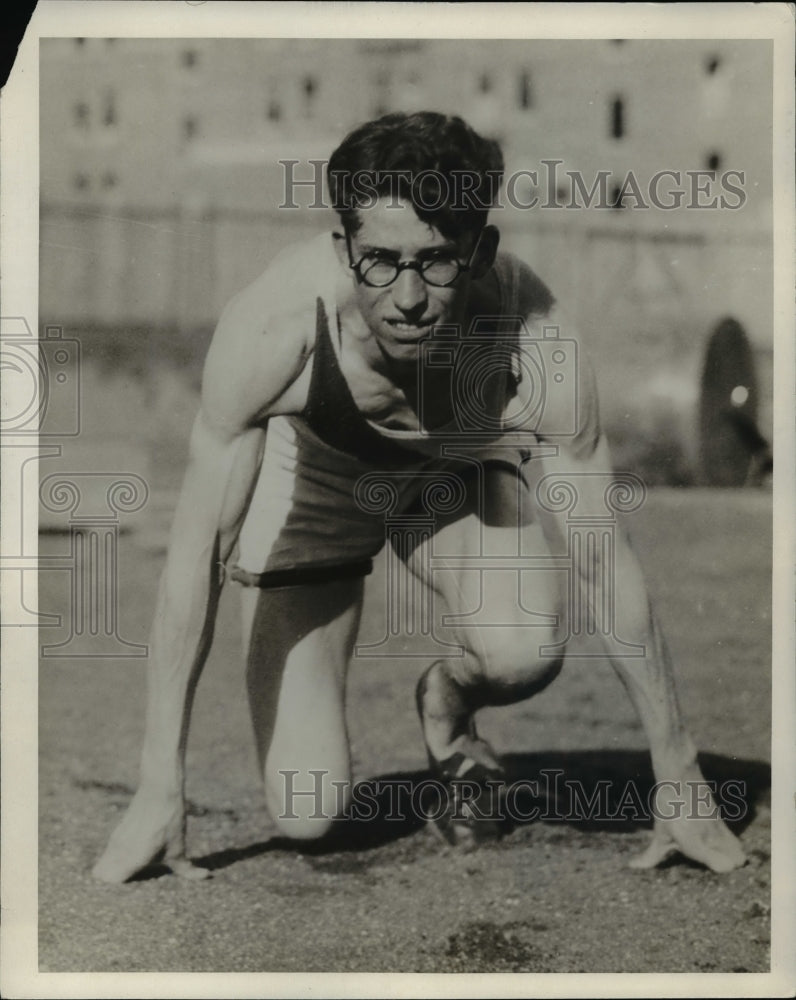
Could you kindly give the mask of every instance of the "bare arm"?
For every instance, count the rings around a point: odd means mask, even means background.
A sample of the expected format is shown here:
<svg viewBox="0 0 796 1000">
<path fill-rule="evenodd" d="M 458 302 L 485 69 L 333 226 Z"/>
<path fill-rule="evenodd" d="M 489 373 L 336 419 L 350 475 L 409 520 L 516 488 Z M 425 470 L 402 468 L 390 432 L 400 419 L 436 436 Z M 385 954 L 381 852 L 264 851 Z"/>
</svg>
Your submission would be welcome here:
<svg viewBox="0 0 796 1000">
<path fill-rule="evenodd" d="M 580 615 L 590 615 L 595 633 L 601 635 L 606 653 L 631 698 L 648 738 L 657 786 L 655 828 L 651 845 L 632 865 L 651 868 L 677 849 L 716 871 L 728 871 L 745 862 L 740 845 L 721 820 L 698 765 L 696 748 L 685 726 L 676 691 L 673 664 L 647 592 L 642 569 L 617 519 L 618 512 L 642 504 L 646 490 L 638 478 L 613 472 L 608 446 L 600 428 L 594 379 L 588 362 L 580 353 L 577 377 L 580 427 L 573 436 L 560 436 L 559 432 L 572 426 L 552 402 L 536 431 L 543 442 L 557 445 L 558 455 L 544 460 L 544 476 L 536 485 L 542 518 L 551 526 L 557 551 L 569 551 L 578 584 L 576 592 Z M 592 547 L 587 536 L 599 540 Z"/>
<path fill-rule="evenodd" d="M 166 565 L 161 578 L 151 637 L 148 683 L 146 738 L 142 755 L 141 784 L 165 796 L 182 795 L 184 754 L 193 692 L 210 648 L 221 587 L 221 568 L 232 551 L 259 466 L 263 431 L 253 428 L 231 435 L 224 434 L 211 424 L 203 409 L 196 419 L 192 434 L 190 457 L 173 522 Z"/>
<path fill-rule="evenodd" d="M 165 568 L 161 578 L 153 624 L 147 678 L 147 706 L 139 790 L 94 870 L 95 876 L 107 881 L 121 882 L 157 858 L 163 858 L 176 872 L 193 877 L 204 875 L 185 859 L 184 760 L 193 696 L 211 645 L 222 582 L 222 568 L 234 547 L 258 473 L 264 439 L 263 422 L 272 412 L 284 412 L 284 399 L 304 367 L 307 341 L 303 315 L 266 332 L 258 327 L 259 297 L 251 294 L 231 304 L 220 321 L 205 366 L 201 406 L 191 436 L 189 460 L 174 517 Z"/>
</svg>

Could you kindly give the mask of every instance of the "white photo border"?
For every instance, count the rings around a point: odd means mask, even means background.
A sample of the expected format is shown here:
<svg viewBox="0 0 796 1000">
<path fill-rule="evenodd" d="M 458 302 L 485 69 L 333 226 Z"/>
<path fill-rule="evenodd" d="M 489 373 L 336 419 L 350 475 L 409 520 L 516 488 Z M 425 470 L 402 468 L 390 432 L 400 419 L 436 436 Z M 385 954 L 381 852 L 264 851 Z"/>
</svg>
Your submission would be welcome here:
<svg viewBox="0 0 796 1000">
<path fill-rule="evenodd" d="M 37 330 L 38 282 L 38 40 L 48 37 L 258 37 L 653 38 L 764 38 L 774 42 L 774 137 L 775 441 L 774 514 L 772 861 L 775 873 L 772 896 L 772 972 L 767 974 L 637 975 L 379 975 L 39 973 L 37 967 L 37 638 L 35 630 L 20 628 L 4 638 L 2 715 L 3 871 L 2 979 L 5 997 L 425 996 L 787 996 L 796 988 L 792 942 L 796 931 L 793 853 L 795 818 L 793 659 L 794 473 L 794 323 L 792 299 L 794 280 L 794 193 L 793 7 L 786 4 L 483 4 L 147 2 L 44 0 L 35 10 L 0 103 L 2 154 L 2 316 L 22 316 Z M 37 501 L 14 494 L 15 484 L 3 482 L 3 513 Z M 36 552 L 35 519 L 26 522 L 30 552 Z"/>
</svg>

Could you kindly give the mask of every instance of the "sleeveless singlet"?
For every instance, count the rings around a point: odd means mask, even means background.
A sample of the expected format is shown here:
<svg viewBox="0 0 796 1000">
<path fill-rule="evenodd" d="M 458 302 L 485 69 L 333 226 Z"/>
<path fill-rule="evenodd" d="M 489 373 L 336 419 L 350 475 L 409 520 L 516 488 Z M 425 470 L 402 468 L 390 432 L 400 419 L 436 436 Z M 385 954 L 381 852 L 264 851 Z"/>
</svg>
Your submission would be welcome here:
<svg viewBox="0 0 796 1000">
<path fill-rule="evenodd" d="M 316 337 L 307 402 L 300 416 L 319 439 L 332 447 L 366 462 L 391 468 L 415 464 L 426 455 L 421 448 L 413 448 L 413 439 L 423 439 L 424 431 L 415 432 L 376 427 L 358 408 L 341 368 L 333 342 L 326 305 L 320 295 L 316 301 Z M 519 297 L 519 260 L 511 255 L 499 254 L 493 266 L 499 283 L 501 326 L 516 324 L 521 318 L 517 316 Z M 451 422 L 451 429 L 456 433 L 455 422 Z M 540 283 L 540 288 L 549 295 L 545 286 Z M 509 379 L 517 373 L 507 372 Z"/>
<path fill-rule="evenodd" d="M 358 409 L 342 370 L 332 343 L 327 314 L 322 298 L 318 297 L 317 302 L 315 351 L 307 402 L 301 416 L 317 436 L 328 445 L 370 463 L 391 466 L 401 466 L 418 461 L 419 453 L 379 433 Z"/>
</svg>

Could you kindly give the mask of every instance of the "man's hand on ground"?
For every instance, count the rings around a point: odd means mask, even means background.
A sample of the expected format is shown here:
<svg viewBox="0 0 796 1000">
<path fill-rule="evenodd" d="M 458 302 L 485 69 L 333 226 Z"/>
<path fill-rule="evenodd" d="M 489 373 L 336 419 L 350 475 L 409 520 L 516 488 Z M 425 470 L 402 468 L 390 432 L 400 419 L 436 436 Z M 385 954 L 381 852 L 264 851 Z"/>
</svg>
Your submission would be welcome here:
<svg viewBox="0 0 796 1000">
<path fill-rule="evenodd" d="M 677 851 L 719 873 L 728 872 L 744 865 L 746 858 L 739 841 L 720 819 L 679 819 L 675 820 L 657 820 L 651 842 L 645 851 L 630 862 L 630 867 L 642 869 L 655 867 Z"/>
<path fill-rule="evenodd" d="M 744 865 L 746 858 L 738 838 L 731 832 L 720 817 L 718 807 L 699 769 L 690 769 L 686 780 L 678 782 L 663 782 L 656 803 L 660 815 L 656 816 L 652 839 L 645 851 L 630 862 L 630 867 L 642 869 L 655 867 L 677 851 L 719 873 L 728 872 Z M 697 794 L 700 800 L 695 804 Z"/>
<path fill-rule="evenodd" d="M 185 857 L 184 812 L 182 802 L 151 795 L 139 790 L 121 822 L 112 835 L 104 852 L 94 867 L 92 874 L 99 880 L 112 883 L 123 883 L 152 863 L 162 863 L 181 877 L 196 880 L 209 877 L 209 871 L 195 866 Z"/>
</svg>

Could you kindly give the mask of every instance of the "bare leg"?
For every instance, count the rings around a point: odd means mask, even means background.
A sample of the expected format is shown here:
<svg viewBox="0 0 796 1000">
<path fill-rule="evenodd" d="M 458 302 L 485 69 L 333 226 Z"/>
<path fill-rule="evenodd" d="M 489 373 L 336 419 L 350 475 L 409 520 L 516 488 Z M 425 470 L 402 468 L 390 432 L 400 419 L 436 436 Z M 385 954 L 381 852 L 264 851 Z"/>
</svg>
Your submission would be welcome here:
<svg viewBox="0 0 796 1000">
<path fill-rule="evenodd" d="M 677 849 L 716 871 L 728 871 L 744 863 L 743 850 L 720 818 L 697 763 L 696 748 L 684 724 L 675 689 L 673 669 L 669 653 L 650 606 L 641 569 L 625 538 L 617 531 L 614 558 L 616 587 L 614 615 L 617 634 L 646 651 L 642 657 L 625 658 L 608 654 L 639 715 L 649 741 L 655 777 L 660 784 L 657 799 L 660 814 L 673 819 L 656 818 L 652 844 L 634 863 L 636 867 L 653 867 Z M 515 702 L 538 691 L 558 673 L 561 661 L 541 656 L 540 647 L 561 641 L 558 629 L 528 628 L 511 617 L 517 607 L 516 583 L 510 574 L 492 574 L 481 583 L 477 571 L 438 573 L 429 583 L 453 609 L 482 604 L 481 620 L 505 623 L 500 628 L 463 629 L 458 637 L 468 651 L 464 658 L 437 661 L 421 680 L 418 695 L 425 738 L 432 762 L 450 760 L 461 769 L 463 755 L 479 766 L 488 768 L 495 755 L 476 737 L 472 714 L 482 705 Z M 504 471 L 495 471 L 487 480 L 487 494 L 496 504 L 497 512 L 484 511 L 478 536 L 478 518 L 471 516 L 441 529 L 437 542 L 453 544 L 464 555 L 483 542 L 483 550 L 516 556 L 520 525 L 522 552 L 537 555 L 566 552 L 566 523 L 562 517 L 530 508 L 527 494 L 519 493 Z M 600 554 L 583 547 L 573 552 L 572 572 L 593 612 L 606 603 Z M 595 455 L 593 468 L 571 480 L 580 510 L 603 509 L 609 460 L 603 450 Z M 551 574 L 540 572 L 533 575 L 532 610 L 555 615 L 563 611 L 560 597 L 550 585 Z M 535 472 L 559 475 L 566 484 L 573 474 L 566 460 L 554 460 Z M 700 788 L 705 797 L 696 816 L 689 801 Z"/>
<path fill-rule="evenodd" d="M 409 567 L 435 595 L 435 620 L 443 613 L 463 614 L 477 608 L 479 625 L 469 624 L 466 619 L 452 626 L 454 640 L 465 648 L 464 656 L 437 660 L 421 677 L 417 691 L 418 706 L 431 768 L 444 782 L 484 784 L 502 779 L 501 766 L 492 748 L 477 735 L 473 714 L 482 706 L 514 703 L 539 692 L 556 677 L 562 666 L 562 656 L 546 654 L 545 647 L 558 642 L 562 597 L 553 575 L 545 571 L 523 573 L 523 592 L 531 607 L 521 608 L 517 571 L 486 571 L 475 568 L 451 568 L 428 575 L 423 551 L 417 549 L 408 560 Z M 433 552 L 476 557 L 482 554 L 516 557 L 519 535 L 516 476 L 500 467 L 489 471 L 493 501 L 495 491 L 505 491 L 505 504 L 494 504 L 483 518 L 474 511 L 440 527 L 432 543 Z M 496 834 L 495 827 L 480 821 L 448 824 L 443 832 L 450 842 L 467 843 Z M 524 551 L 546 552 L 545 538 L 539 523 L 524 525 Z"/>
<path fill-rule="evenodd" d="M 345 680 L 361 613 L 363 582 L 354 580 L 268 591 L 244 590 L 244 634 L 249 636 L 247 683 L 256 745 L 269 811 L 282 833 L 301 840 L 322 836 L 347 805 L 351 779 L 349 748 L 345 720 Z"/>
</svg>

